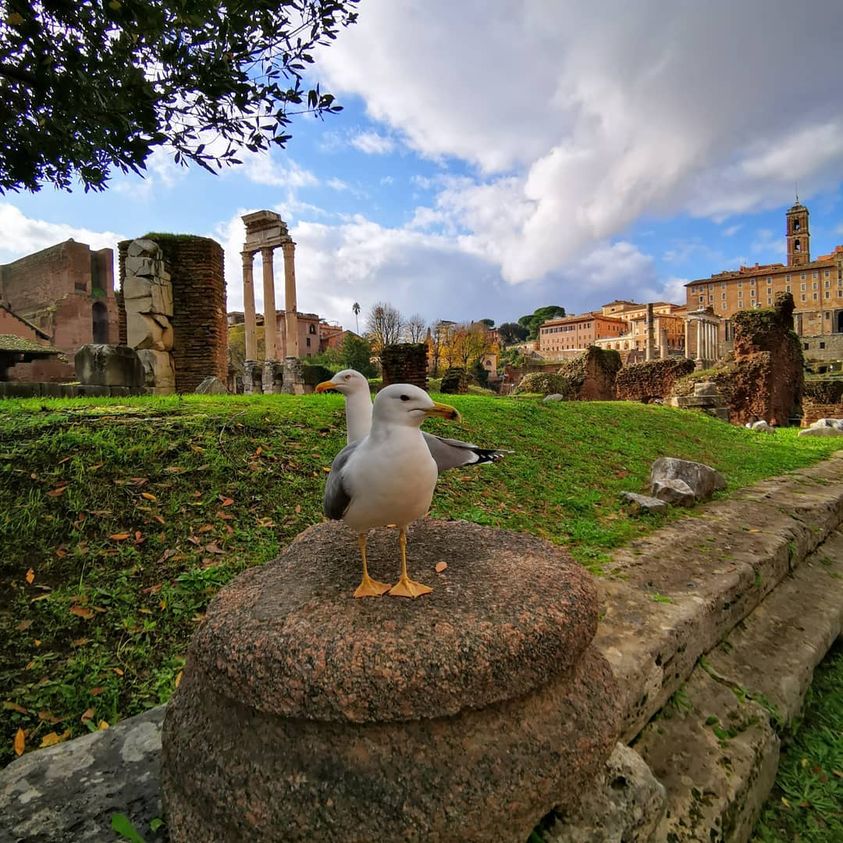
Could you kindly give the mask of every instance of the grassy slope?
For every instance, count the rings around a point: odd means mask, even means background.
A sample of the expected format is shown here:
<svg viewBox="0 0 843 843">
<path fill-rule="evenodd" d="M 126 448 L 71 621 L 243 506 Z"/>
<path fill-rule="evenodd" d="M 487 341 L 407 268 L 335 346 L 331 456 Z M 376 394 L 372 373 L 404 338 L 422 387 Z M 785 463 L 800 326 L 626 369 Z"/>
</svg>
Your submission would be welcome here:
<svg viewBox="0 0 843 843">
<path fill-rule="evenodd" d="M 213 593 L 244 567 L 268 561 L 303 528 L 321 519 L 321 494 L 326 468 L 345 440 L 342 404 L 339 396 L 192 397 L 157 399 L 5 402 L 0 420 L 0 704 L 0 766 L 13 758 L 13 737 L 23 728 L 27 749 L 123 718 L 168 699 L 179 674 L 187 642 Z M 463 425 L 431 424 L 428 429 L 516 451 L 499 465 L 451 473 L 440 481 L 432 514 L 526 531 L 569 545 L 576 559 L 596 570 L 612 548 L 663 523 L 663 518 L 630 519 L 618 508 L 617 492 L 643 489 L 651 460 L 663 454 L 701 460 L 722 469 L 731 489 L 820 459 L 838 447 L 834 439 L 797 439 L 794 430 L 761 435 L 678 410 L 621 403 L 542 403 L 465 396 L 452 399 L 465 416 Z"/>
</svg>

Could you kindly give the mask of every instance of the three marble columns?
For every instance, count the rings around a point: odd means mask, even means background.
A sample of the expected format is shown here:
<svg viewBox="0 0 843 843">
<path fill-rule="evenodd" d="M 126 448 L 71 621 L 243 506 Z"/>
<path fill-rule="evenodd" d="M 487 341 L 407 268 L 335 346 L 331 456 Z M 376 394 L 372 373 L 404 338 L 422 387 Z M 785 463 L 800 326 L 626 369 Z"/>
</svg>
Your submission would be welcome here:
<svg viewBox="0 0 843 843">
<path fill-rule="evenodd" d="M 709 368 L 719 357 L 719 326 L 718 322 L 693 313 L 688 315 L 685 325 L 685 357 L 691 357 L 691 341 L 692 331 L 695 331 L 696 349 L 695 360 L 697 369 Z"/>
</svg>

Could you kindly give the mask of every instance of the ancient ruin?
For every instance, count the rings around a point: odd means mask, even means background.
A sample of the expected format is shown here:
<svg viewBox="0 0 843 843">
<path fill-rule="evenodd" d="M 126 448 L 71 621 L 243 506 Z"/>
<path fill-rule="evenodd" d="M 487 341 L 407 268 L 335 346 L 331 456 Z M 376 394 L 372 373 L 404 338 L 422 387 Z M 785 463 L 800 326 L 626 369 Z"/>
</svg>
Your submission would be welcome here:
<svg viewBox="0 0 843 843">
<path fill-rule="evenodd" d="M 423 389 L 427 389 L 427 346 L 423 343 L 398 343 L 384 346 L 381 352 L 381 360 L 384 386 L 394 383 L 407 383 L 415 385 Z"/>
<path fill-rule="evenodd" d="M 258 392 L 258 377 L 263 392 L 304 392 L 299 364 L 299 330 L 297 313 L 295 269 L 295 244 L 279 214 L 265 209 L 242 216 L 246 229 L 246 236 L 242 253 L 246 356 L 244 386 L 246 392 Z M 264 330 L 265 358 L 262 362 L 257 360 L 256 320 L 253 274 L 253 259 L 257 251 L 261 253 L 264 309 Z M 283 250 L 285 286 L 283 362 L 279 343 L 275 291 L 273 255 L 278 246 Z"/>
</svg>

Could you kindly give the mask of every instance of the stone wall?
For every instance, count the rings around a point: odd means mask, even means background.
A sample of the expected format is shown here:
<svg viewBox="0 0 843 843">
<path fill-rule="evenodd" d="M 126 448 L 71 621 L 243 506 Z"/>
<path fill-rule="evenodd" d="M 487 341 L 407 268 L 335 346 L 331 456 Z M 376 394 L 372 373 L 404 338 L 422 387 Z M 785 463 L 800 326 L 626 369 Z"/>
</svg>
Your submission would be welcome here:
<svg viewBox="0 0 843 843">
<path fill-rule="evenodd" d="M 658 398 L 663 399 L 671 394 L 674 384 L 677 380 L 693 371 L 695 362 L 686 358 L 665 358 L 631 365 L 623 368 L 618 372 L 616 379 L 616 395 L 618 399 L 640 401 L 648 403 Z"/>
<path fill-rule="evenodd" d="M 166 267 L 171 277 L 173 292 L 173 354 L 177 392 L 192 392 L 206 377 L 215 376 L 225 383 L 227 376 L 227 331 L 223 249 L 217 242 L 209 238 L 187 235 L 151 234 L 142 238 L 155 241 L 162 250 Z M 130 240 L 119 243 L 119 259 L 121 284 L 125 277 L 125 259 Z"/>
<path fill-rule="evenodd" d="M 427 390 L 427 348 L 425 344 L 400 343 L 385 346 L 381 353 L 381 360 L 383 372 L 383 386 L 395 383 L 409 383 Z"/>
</svg>

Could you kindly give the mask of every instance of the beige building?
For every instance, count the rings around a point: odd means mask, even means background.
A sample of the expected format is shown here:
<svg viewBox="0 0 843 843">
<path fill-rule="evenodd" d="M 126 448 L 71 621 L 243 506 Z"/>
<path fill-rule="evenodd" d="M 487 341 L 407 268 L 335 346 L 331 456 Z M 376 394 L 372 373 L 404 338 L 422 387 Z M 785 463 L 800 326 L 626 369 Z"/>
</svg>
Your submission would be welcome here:
<svg viewBox="0 0 843 843">
<path fill-rule="evenodd" d="M 633 359 L 644 358 L 647 341 L 647 305 L 630 302 L 616 301 L 602 307 L 604 315 L 617 314 L 617 318 L 622 318 L 629 326 L 621 336 L 599 339 L 594 342 L 598 347 L 630 353 Z M 663 302 L 652 303 L 654 356 L 659 357 L 681 354 L 685 352 L 685 322 L 686 306 Z"/>
<path fill-rule="evenodd" d="M 601 312 L 596 311 L 578 315 L 553 318 L 540 325 L 536 350 L 543 356 L 549 357 L 557 356 L 564 357 L 566 352 L 584 349 L 602 339 L 615 339 L 627 332 L 627 323 L 624 319 L 605 315 Z"/>
<path fill-rule="evenodd" d="M 320 353 L 320 336 L 319 332 L 320 318 L 317 314 L 297 312 L 294 315 L 298 331 L 298 356 L 302 358 L 311 357 Z M 282 359 L 288 356 L 287 329 L 287 323 L 292 324 L 284 310 L 278 310 L 276 314 L 277 338 L 279 355 Z"/>
<path fill-rule="evenodd" d="M 786 212 L 787 264 L 759 264 L 714 274 L 710 278 L 695 280 L 686 285 L 688 311 L 708 307 L 723 320 L 720 332 L 720 341 L 730 341 L 733 335 L 731 317 L 740 310 L 772 307 L 778 292 L 792 292 L 795 304 L 795 329 L 800 336 L 813 337 L 843 333 L 843 246 L 837 246 L 831 253 L 812 260 L 810 250 L 809 210 L 798 202 Z"/>
</svg>

